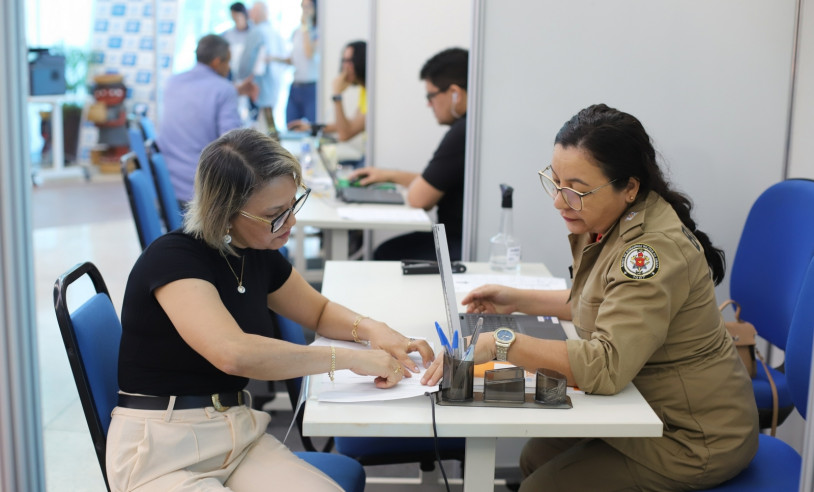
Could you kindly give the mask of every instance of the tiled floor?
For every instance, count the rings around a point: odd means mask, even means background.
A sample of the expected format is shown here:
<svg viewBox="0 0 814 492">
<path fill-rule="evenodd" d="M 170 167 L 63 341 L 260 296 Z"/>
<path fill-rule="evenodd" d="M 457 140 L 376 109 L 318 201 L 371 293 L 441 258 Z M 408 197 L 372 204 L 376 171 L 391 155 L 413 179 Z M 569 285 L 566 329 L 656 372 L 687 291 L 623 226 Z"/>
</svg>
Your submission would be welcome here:
<svg viewBox="0 0 814 492">
<path fill-rule="evenodd" d="M 88 432 L 54 314 L 52 289 L 56 278 L 78 262 L 93 261 L 104 277 L 114 303 L 119 309 L 129 270 L 141 251 L 123 185 L 118 175 L 94 175 L 90 182 L 80 180 L 46 181 L 32 190 L 32 212 L 36 299 L 46 480 L 48 492 L 103 492 L 105 487 Z M 280 409 L 274 412 L 270 432 L 282 438 L 292 417 L 285 401 L 278 400 L 273 406 Z M 374 467 L 368 471 L 368 476 L 389 477 L 418 477 L 417 466 L 405 465 L 398 467 Z M 368 484 L 367 491 L 442 490 L 442 486 L 403 486 L 386 484 Z M 92 289 L 88 282 L 75 284 L 75 289 L 69 289 L 69 306 L 72 291 L 81 302 Z M 456 463 L 446 463 L 448 477 L 460 477 L 460 471 Z M 289 438 L 288 445 L 301 449 L 299 440 Z M 453 485 L 452 490 L 461 490 L 460 485 Z M 509 490 L 499 486 L 494 490 Z"/>
</svg>

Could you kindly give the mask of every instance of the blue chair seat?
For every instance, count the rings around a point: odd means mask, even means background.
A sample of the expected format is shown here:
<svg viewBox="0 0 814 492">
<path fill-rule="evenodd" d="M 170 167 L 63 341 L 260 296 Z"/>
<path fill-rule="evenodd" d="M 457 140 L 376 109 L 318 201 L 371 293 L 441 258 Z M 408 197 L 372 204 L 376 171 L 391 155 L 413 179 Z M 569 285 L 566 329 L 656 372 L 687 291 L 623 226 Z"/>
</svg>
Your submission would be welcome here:
<svg viewBox="0 0 814 492">
<path fill-rule="evenodd" d="M 362 492 L 365 486 L 366 476 L 364 469 L 358 462 L 349 457 L 337 454 L 317 452 L 295 452 L 294 454 L 308 463 L 322 471 L 329 476 L 347 492 Z"/>
<path fill-rule="evenodd" d="M 801 457 L 791 446 L 780 440 L 760 433 L 758 452 L 748 467 L 734 478 L 712 489 L 706 489 L 710 492 L 764 492 L 768 491 L 779 492 L 797 492 L 799 488 L 800 473 L 802 461 Z"/>
</svg>

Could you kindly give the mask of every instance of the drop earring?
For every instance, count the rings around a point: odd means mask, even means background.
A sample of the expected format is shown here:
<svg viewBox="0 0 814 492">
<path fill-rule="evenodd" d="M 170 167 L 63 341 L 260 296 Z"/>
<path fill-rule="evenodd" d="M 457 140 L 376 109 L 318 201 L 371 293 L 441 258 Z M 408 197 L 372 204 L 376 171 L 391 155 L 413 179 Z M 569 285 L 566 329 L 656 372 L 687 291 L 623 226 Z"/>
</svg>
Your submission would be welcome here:
<svg viewBox="0 0 814 492">
<path fill-rule="evenodd" d="M 229 233 L 231 229 L 231 225 L 229 225 L 228 224 L 226 233 L 223 237 L 223 240 L 224 244 L 229 244 L 232 242 L 232 238 L 230 234 Z"/>
</svg>

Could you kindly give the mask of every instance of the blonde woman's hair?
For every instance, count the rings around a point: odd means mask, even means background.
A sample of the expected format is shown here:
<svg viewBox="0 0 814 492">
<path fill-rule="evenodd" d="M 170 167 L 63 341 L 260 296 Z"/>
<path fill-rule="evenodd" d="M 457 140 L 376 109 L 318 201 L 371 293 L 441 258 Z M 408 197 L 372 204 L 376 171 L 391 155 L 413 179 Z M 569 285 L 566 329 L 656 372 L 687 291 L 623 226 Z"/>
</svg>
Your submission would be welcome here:
<svg viewBox="0 0 814 492">
<path fill-rule="evenodd" d="M 194 195 L 184 219 L 184 231 L 224 254 L 236 255 L 233 248 L 224 242 L 224 236 L 230 227 L 231 221 L 244 206 L 255 191 L 277 177 L 292 176 L 297 186 L 302 186 L 301 168 L 299 162 L 275 140 L 253 129 L 237 129 L 228 132 L 207 146 L 201 153 L 194 183 Z"/>
</svg>

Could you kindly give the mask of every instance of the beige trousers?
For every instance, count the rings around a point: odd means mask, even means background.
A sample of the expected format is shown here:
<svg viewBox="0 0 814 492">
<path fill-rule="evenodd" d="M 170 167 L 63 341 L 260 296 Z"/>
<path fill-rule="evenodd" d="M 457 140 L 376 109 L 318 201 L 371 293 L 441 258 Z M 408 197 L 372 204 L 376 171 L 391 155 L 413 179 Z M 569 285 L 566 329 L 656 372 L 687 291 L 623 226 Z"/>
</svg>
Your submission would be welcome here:
<svg viewBox="0 0 814 492">
<path fill-rule="evenodd" d="M 586 491 L 597 492 L 620 492 L 624 491 L 655 492 L 693 490 L 690 486 L 673 480 L 657 473 L 630 459 L 600 439 L 562 438 L 533 438 L 527 442 L 521 454 L 520 467 L 525 478 L 521 484 L 520 492 Z"/>
<path fill-rule="evenodd" d="M 306 490 L 311 491 L 342 491 L 338 484 L 317 469 L 298 458 L 286 447 L 266 431 L 270 418 L 269 414 L 243 406 L 229 408 L 226 412 L 218 412 L 212 407 L 184 410 L 140 410 L 115 407 L 107 439 L 106 467 L 111 491 L 161 492 L 214 491 L 231 490 L 237 492 Z"/>
</svg>

